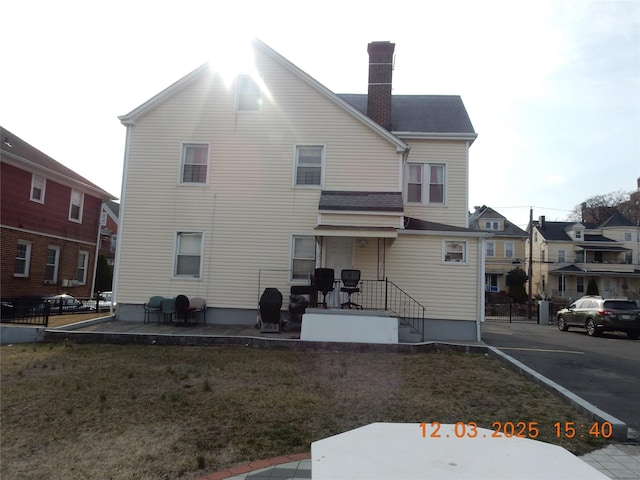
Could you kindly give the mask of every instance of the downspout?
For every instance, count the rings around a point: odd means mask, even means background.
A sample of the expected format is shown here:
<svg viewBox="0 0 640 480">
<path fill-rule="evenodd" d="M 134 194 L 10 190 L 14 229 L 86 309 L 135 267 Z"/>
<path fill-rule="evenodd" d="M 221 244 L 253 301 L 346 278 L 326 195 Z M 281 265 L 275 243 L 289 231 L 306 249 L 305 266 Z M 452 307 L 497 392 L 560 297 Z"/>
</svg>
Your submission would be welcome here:
<svg viewBox="0 0 640 480">
<path fill-rule="evenodd" d="M 96 245 L 95 249 L 94 260 L 93 277 L 90 296 L 92 300 L 95 292 L 98 260 L 100 245 L 102 225 L 101 223 L 102 213 L 104 209 L 104 200 L 101 204 L 98 224 Z M 98 304 L 98 299 L 96 299 L 96 311 Z"/>
</svg>

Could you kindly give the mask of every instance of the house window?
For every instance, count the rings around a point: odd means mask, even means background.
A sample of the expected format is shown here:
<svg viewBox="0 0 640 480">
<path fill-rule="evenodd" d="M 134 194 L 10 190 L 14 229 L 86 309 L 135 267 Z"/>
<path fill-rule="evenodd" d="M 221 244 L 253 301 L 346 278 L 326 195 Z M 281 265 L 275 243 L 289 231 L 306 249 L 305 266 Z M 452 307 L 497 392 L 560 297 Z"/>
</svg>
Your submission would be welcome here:
<svg viewBox="0 0 640 480">
<path fill-rule="evenodd" d="M 582 237 L 582 231 L 580 230 L 576 230 L 575 233 L 575 238 L 577 239 L 581 239 Z"/>
<path fill-rule="evenodd" d="M 508 259 L 514 258 L 515 253 L 514 250 L 514 242 L 510 241 L 505 241 L 504 244 L 505 258 L 510 258 Z"/>
<path fill-rule="evenodd" d="M 545 250 L 541 250 L 541 256 L 540 254 L 541 262 L 542 263 L 546 262 L 545 261 Z"/>
<path fill-rule="evenodd" d="M 32 177 L 30 200 L 36 202 L 40 203 L 44 203 L 45 193 L 46 180 L 43 176 L 33 174 Z"/>
<path fill-rule="evenodd" d="M 577 277 L 576 278 L 576 289 L 577 293 L 584 293 L 584 277 L 580 276 L 579 276 Z"/>
<path fill-rule="evenodd" d="M 107 212 L 104 211 L 104 209 L 101 213 L 100 220 L 100 226 L 106 226 L 107 224 Z"/>
<path fill-rule="evenodd" d="M 249 76 L 244 75 L 239 77 L 238 82 L 238 102 L 237 107 L 238 111 L 259 111 L 262 104 L 260 88 L 256 82 Z"/>
<path fill-rule="evenodd" d="M 311 236 L 293 236 L 292 239 L 291 280 L 308 280 L 313 272 L 315 267 L 315 237 Z"/>
<path fill-rule="evenodd" d="M 179 276 L 200 278 L 201 274 L 202 244 L 203 233 L 199 232 L 177 232 L 176 244 L 175 276 Z"/>
<path fill-rule="evenodd" d="M 627 242 L 631 242 L 632 240 L 632 233 L 630 232 L 625 232 L 624 235 L 624 241 Z"/>
<path fill-rule="evenodd" d="M 495 257 L 495 242 L 493 241 L 487 241 L 486 244 L 486 256 L 489 257 Z"/>
<path fill-rule="evenodd" d="M 83 203 L 84 197 L 83 193 L 72 189 L 71 194 L 69 213 L 69 220 L 76 222 L 81 223 L 82 219 Z"/>
<path fill-rule="evenodd" d="M 409 163 L 407 174 L 407 202 L 413 203 L 440 204 L 444 204 L 445 194 L 445 165 L 441 164 L 431 164 Z M 424 186 L 428 186 L 428 191 L 424 191 Z"/>
<path fill-rule="evenodd" d="M 566 261 L 566 251 L 562 249 L 560 250 L 558 250 L 557 259 L 558 263 L 565 263 Z"/>
<path fill-rule="evenodd" d="M 629 250 L 624 252 L 624 263 L 627 264 L 632 264 L 632 251 Z"/>
<path fill-rule="evenodd" d="M 576 252 L 576 263 L 584 263 L 585 261 L 585 251 L 583 250 L 581 250 Z"/>
<path fill-rule="evenodd" d="M 499 222 L 497 221 L 485 221 L 485 230 L 499 230 Z"/>
<path fill-rule="evenodd" d="M 29 275 L 30 260 L 31 254 L 31 242 L 19 240 L 17 244 L 17 249 L 16 253 L 14 273 L 14 277 L 28 277 Z"/>
<path fill-rule="evenodd" d="M 79 251 L 77 265 L 76 274 L 76 278 L 75 278 L 78 283 L 82 285 L 86 284 L 87 277 L 89 256 L 89 252 L 83 251 Z"/>
<path fill-rule="evenodd" d="M 462 263 L 466 262 L 466 242 L 456 241 L 444 241 L 444 261 L 448 263 Z"/>
<path fill-rule="evenodd" d="M 487 288 L 489 292 L 497 292 L 499 291 L 498 282 L 498 275 L 494 274 L 488 274 L 486 277 Z"/>
<path fill-rule="evenodd" d="M 59 259 L 60 247 L 54 246 L 49 246 L 47 250 L 47 256 L 45 270 L 45 277 L 44 279 L 46 283 L 56 283 L 57 279 Z"/>
<path fill-rule="evenodd" d="M 183 145 L 181 177 L 181 183 L 192 183 L 203 184 L 207 183 L 207 175 L 209 152 L 209 144 L 196 144 L 190 143 Z"/>
<path fill-rule="evenodd" d="M 296 172 L 295 185 L 312 185 L 317 186 L 321 185 L 324 147 L 322 146 L 296 146 Z"/>
</svg>

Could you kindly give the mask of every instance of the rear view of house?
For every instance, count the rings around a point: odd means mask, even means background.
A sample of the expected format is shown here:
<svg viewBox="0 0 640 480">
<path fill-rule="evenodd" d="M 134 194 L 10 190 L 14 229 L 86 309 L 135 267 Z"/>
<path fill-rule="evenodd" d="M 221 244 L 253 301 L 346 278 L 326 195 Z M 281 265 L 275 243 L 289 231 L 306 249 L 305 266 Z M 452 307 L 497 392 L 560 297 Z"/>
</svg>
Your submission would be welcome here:
<svg viewBox="0 0 640 480">
<path fill-rule="evenodd" d="M 205 64 L 120 119 L 128 130 L 116 266 L 116 295 L 120 320 L 141 320 L 144 303 L 153 295 L 202 297 L 207 301 L 207 323 L 255 323 L 259 294 L 267 287 L 279 289 L 287 300 L 291 286 L 308 285 L 316 267 L 333 268 L 338 285 L 342 270 L 360 270 L 363 289 L 353 298 L 375 309 L 389 308 L 384 291 L 393 288 L 426 311 L 423 332 L 428 339 L 478 339 L 484 299 L 484 239 L 488 234 L 468 228 L 468 151 L 476 136 L 460 96 L 391 95 L 394 43 L 377 41 L 369 44 L 369 92 L 364 95 L 336 95 L 260 41 L 252 42 L 253 63 L 230 79 L 213 65 Z M 339 306 L 343 300 L 339 291 L 329 293 L 329 306 Z"/>
</svg>

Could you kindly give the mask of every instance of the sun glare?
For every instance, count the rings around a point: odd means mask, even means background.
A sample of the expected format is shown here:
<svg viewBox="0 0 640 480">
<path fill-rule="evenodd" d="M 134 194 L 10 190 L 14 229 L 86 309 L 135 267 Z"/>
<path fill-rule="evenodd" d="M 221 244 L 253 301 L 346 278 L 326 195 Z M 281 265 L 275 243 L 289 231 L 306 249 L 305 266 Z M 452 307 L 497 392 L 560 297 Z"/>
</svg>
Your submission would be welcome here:
<svg viewBox="0 0 640 480">
<path fill-rule="evenodd" d="M 216 48 L 211 53 L 208 63 L 212 71 L 219 73 L 226 87 L 229 89 L 239 75 L 249 75 L 258 86 L 263 94 L 268 97 L 269 93 L 256 67 L 254 50 L 252 44 L 252 39 L 245 37 L 236 37 L 226 37 L 223 41 L 215 42 Z"/>
</svg>

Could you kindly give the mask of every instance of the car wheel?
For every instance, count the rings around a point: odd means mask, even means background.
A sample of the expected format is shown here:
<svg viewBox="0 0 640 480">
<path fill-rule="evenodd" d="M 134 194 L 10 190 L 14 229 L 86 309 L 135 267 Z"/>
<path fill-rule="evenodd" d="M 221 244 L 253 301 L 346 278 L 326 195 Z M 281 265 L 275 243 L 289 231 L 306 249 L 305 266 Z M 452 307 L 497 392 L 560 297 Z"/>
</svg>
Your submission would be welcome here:
<svg viewBox="0 0 640 480">
<path fill-rule="evenodd" d="M 558 316 L 557 325 L 559 330 L 564 332 L 568 331 L 569 327 L 568 326 L 565 322 L 564 318 L 561 315 L 559 318 Z"/>
<path fill-rule="evenodd" d="M 590 336 L 597 336 L 601 334 L 600 330 L 596 328 L 594 321 L 591 319 L 589 319 L 586 324 L 587 334 Z"/>
<path fill-rule="evenodd" d="M 638 339 L 640 336 L 640 331 L 627 331 L 626 333 L 629 339 Z"/>
</svg>

